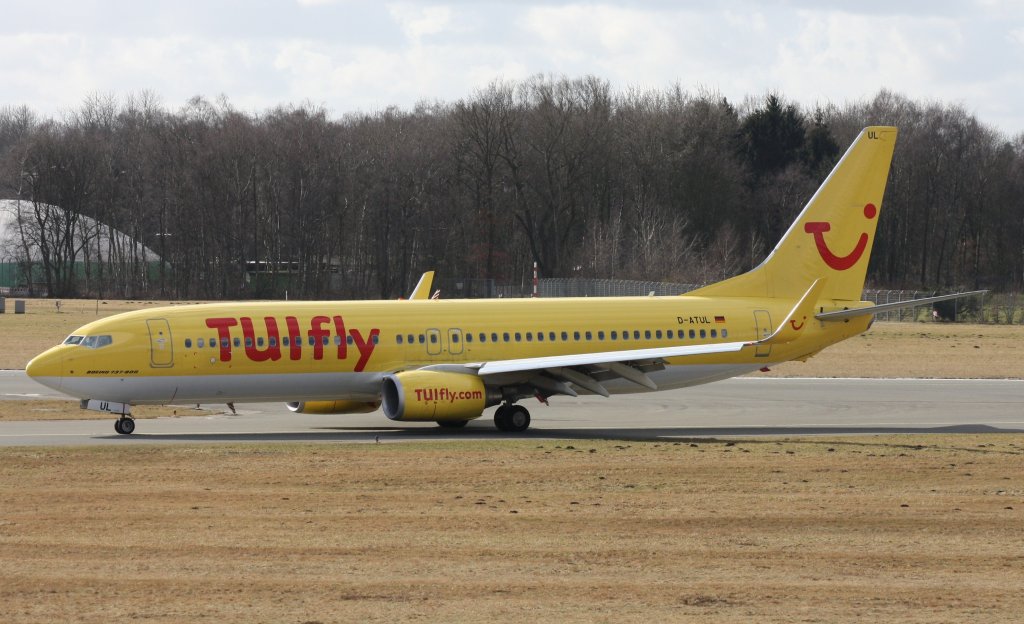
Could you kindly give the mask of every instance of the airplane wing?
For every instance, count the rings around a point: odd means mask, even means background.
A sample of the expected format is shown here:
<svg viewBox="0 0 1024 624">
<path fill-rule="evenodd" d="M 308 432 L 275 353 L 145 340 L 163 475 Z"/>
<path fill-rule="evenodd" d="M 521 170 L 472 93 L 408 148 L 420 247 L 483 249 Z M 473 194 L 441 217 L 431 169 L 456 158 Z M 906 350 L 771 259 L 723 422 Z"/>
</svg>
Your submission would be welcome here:
<svg viewBox="0 0 1024 624">
<path fill-rule="evenodd" d="M 663 369 L 667 358 L 734 352 L 754 343 L 741 342 L 711 344 L 628 350 L 516 359 L 462 365 L 468 369 L 474 369 L 479 376 L 486 377 L 512 373 L 537 373 L 527 381 L 542 390 L 573 396 L 578 394 L 567 385 L 571 383 L 607 398 L 610 394 L 600 381 L 620 377 L 655 391 L 657 386 L 646 373 Z"/>
<path fill-rule="evenodd" d="M 480 377 L 490 377 L 505 374 L 535 373 L 525 382 L 551 394 L 578 395 L 568 384 L 572 384 L 608 398 L 610 394 L 600 381 L 617 378 L 622 378 L 651 390 L 657 390 L 657 385 L 646 373 L 664 368 L 666 359 L 702 355 L 736 352 L 748 347 L 769 344 L 783 344 L 798 339 L 808 317 L 813 316 L 813 308 L 825 285 L 825 279 L 817 279 L 796 303 L 787 317 L 790 321 L 781 325 L 773 334 L 761 340 L 677 346 L 525 358 L 459 365 L 464 370 L 474 370 Z"/>
<path fill-rule="evenodd" d="M 816 319 L 823 321 L 836 321 L 885 312 L 904 308 L 913 307 L 943 301 L 985 294 L 987 290 L 974 291 L 952 294 L 870 306 L 865 307 L 819 313 L 815 315 Z"/>
</svg>

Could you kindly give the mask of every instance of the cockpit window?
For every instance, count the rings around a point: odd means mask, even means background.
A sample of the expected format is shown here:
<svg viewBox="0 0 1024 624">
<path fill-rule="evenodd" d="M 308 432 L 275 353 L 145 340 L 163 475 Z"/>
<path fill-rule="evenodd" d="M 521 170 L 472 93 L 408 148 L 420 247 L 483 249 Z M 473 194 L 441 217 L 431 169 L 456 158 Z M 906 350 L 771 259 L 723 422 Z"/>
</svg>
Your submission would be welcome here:
<svg viewBox="0 0 1024 624">
<path fill-rule="evenodd" d="M 95 336 L 88 336 L 81 340 L 80 344 L 84 347 L 97 349 L 112 344 L 112 337 L 109 335 L 97 335 Z"/>
<path fill-rule="evenodd" d="M 79 344 L 83 340 L 83 336 L 77 335 L 69 335 L 62 344 L 69 345 L 75 345 Z"/>
</svg>

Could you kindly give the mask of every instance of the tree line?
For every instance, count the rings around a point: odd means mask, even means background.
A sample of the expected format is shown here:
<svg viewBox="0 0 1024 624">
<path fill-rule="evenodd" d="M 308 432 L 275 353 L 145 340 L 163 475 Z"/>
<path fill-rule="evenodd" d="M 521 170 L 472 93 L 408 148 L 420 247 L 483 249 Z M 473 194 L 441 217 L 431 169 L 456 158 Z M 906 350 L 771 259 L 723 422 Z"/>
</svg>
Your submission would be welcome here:
<svg viewBox="0 0 1024 624">
<path fill-rule="evenodd" d="M 454 103 L 436 102 L 332 118 L 323 107 L 309 104 L 283 106 L 259 113 L 239 111 L 226 100 L 197 97 L 171 111 L 151 92 L 120 98 L 96 96 L 58 118 L 42 118 L 26 107 L 0 108 L 0 198 L 18 199 L 18 242 L 6 255 L 38 260 L 35 278 L 53 296 L 77 295 L 182 298 L 391 298 L 407 293 L 423 270 L 436 269 L 440 275 L 527 285 L 535 261 L 545 277 L 600 277 L 700 283 L 718 280 L 754 266 L 769 251 L 863 126 L 896 125 L 900 132 L 868 281 L 874 287 L 927 289 L 959 287 L 1019 290 L 1024 286 L 1024 133 L 1008 138 L 958 105 L 917 101 L 884 89 L 868 101 L 804 108 L 775 93 L 734 103 L 714 92 L 687 92 L 681 88 L 613 90 L 603 79 L 538 76 L 523 81 L 495 82 Z M 112 227 L 155 251 L 163 262 L 147 262 L 139 247 L 103 233 Z"/>
</svg>

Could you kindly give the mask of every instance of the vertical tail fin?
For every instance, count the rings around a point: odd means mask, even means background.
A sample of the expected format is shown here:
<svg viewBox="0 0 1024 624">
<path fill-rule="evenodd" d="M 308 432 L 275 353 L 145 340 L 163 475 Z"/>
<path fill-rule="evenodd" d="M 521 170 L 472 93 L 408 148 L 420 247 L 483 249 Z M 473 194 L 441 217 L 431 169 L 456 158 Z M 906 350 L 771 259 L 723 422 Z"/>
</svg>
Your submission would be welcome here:
<svg viewBox="0 0 1024 624">
<path fill-rule="evenodd" d="M 744 274 L 694 291 L 688 295 L 714 296 L 799 298 L 816 279 L 828 278 L 820 298 L 842 300 L 860 300 L 898 130 L 891 127 L 868 127 L 863 130 L 799 215 L 772 252 L 759 266 Z"/>
</svg>

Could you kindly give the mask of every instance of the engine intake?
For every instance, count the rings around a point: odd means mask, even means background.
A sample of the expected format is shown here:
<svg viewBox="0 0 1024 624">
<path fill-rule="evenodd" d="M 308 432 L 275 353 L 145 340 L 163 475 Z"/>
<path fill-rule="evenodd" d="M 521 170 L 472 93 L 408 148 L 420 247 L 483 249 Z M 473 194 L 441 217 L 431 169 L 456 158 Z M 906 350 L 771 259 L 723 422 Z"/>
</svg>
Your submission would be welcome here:
<svg viewBox="0 0 1024 624">
<path fill-rule="evenodd" d="M 382 402 L 385 415 L 391 420 L 402 421 L 464 421 L 478 418 L 486 407 L 500 402 L 500 393 L 488 390 L 479 376 L 469 374 L 434 371 L 406 371 L 385 376 L 382 389 Z"/>
</svg>

